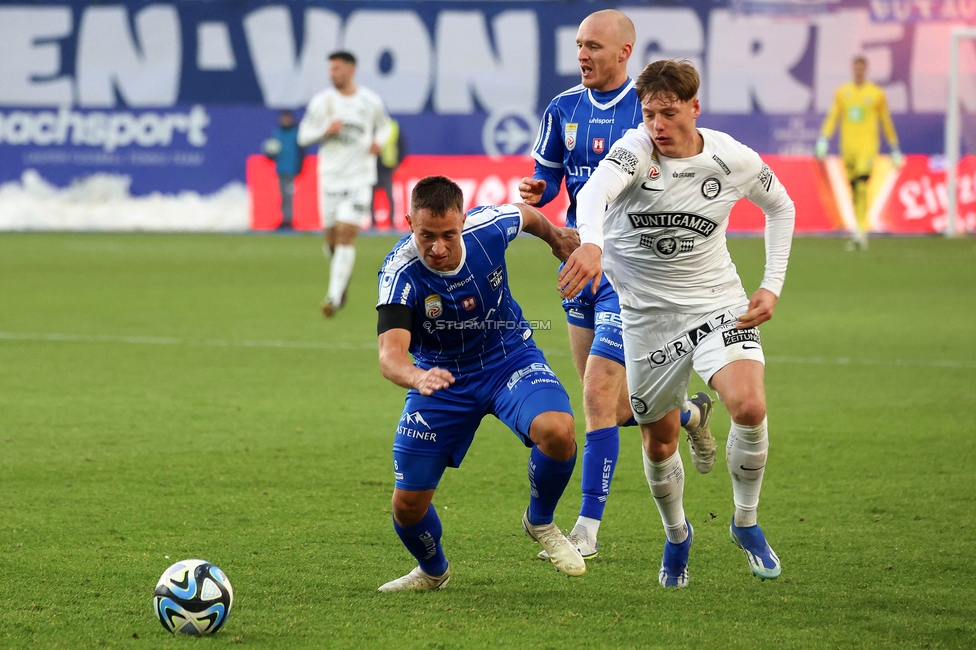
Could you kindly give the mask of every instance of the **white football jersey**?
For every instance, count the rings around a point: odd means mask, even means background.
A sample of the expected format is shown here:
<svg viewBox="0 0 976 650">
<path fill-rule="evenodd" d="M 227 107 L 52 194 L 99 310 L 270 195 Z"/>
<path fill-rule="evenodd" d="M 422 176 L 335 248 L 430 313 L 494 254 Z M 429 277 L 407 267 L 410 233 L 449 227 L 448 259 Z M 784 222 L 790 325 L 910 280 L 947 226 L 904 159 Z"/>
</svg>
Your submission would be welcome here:
<svg viewBox="0 0 976 650">
<path fill-rule="evenodd" d="M 748 198 L 766 213 L 766 273 L 761 287 L 779 295 L 783 285 L 792 236 L 795 211 L 790 197 L 758 154 L 725 133 L 699 128 L 705 144 L 701 154 L 677 160 L 656 154 L 648 130 L 642 124 L 619 139 L 580 193 L 578 209 L 579 229 L 582 242 L 595 243 L 603 248 L 603 265 L 623 307 L 662 312 L 703 313 L 731 307 L 747 298 L 727 247 L 726 234 L 730 212 L 739 198 Z"/>
<path fill-rule="evenodd" d="M 375 142 L 381 147 L 387 138 L 389 117 L 378 95 L 366 88 L 358 87 L 353 95 L 343 95 L 334 88 L 330 88 L 317 94 L 313 97 L 299 126 L 298 141 L 302 147 L 321 142 L 318 153 L 318 170 L 320 187 L 327 190 L 337 190 L 376 185 L 376 156 L 369 153 L 370 145 Z M 342 130 L 337 134 L 323 137 L 330 123 L 337 119 L 342 122 Z"/>
</svg>

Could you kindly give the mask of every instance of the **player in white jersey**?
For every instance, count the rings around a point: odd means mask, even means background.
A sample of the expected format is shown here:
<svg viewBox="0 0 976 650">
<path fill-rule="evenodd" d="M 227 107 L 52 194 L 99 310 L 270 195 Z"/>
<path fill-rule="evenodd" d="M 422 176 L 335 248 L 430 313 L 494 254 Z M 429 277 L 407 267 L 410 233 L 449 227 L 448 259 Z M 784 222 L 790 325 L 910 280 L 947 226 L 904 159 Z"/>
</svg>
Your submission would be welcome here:
<svg viewBox="0 0 976 650">
<path fill-rule="evenodd" d="M 577 218 L 581 244 L 559 275 L 563 296 L 574 296 L 605 269 L 620 300 L 628 386 L 633 409 L 641 426 L 645 474 L 664 524 L 667 539 L 658 579 L 663 587 L 686 587 L 688 558 L 693 532 L 683 510 L 684 471 L 677 450 L 679 431 L 678 408 L 683 404 L 693 368 L 719 394 L 733 419 L 725 453 L 731 476 L 735 509 L 730 531 L 733 542 L 744 549 L 752 572 L 763 579 L 778 577 L 781 565 L 757 523 L 756 514 L 768 447 L 763 354 L 757 326 L 771 318 L 783 285 L 792 239 L 795 209 L 784 188 L 756 153 L 724 133 L 697 128 L 699 76 L 690 62 L 667 60 L 649 64 L 636 81 L 644 123 L 621 138 L 579 193 Z M 725 235 L 732 206 L 744 196 L 766 212 L 766 266 L 763 281 L 751 298 L 747 297 L 728 251 Z"/>
<path fill-rule="evenodd" d="M 313 97 L 299 126 L 298 145 L 306 147 L 319 142 L 318 159 L 319 205 L 325 240 L 323 251 L 331 259 L 329 289 L 322 306 L 323 317 L 332 318 L 345 301 L 345 294 L 355 261 L 355 241 L 360 225 L 370 212 L 372 189 L 376 182 L 376 158 L 388 136 L 390 119 L 379 96 L 371 90 L 355 85 L 356 59 L 349 52 L 334 52 L 329 57 L 332 86 Z"/>
</svg>

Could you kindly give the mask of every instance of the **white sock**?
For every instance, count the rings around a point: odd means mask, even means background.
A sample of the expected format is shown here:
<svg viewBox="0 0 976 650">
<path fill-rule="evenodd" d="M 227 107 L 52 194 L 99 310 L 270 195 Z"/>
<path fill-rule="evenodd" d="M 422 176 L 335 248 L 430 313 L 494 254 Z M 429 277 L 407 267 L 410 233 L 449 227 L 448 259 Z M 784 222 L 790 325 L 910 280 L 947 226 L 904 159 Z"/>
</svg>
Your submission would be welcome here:
<svg viewBox="0 0 976 650">
<path fill-rule="evenodd" d="M 662 519 L 667 538 L 673 544 L 681 544 L 689 535 L 682 500 L 684 484 L 684 475 L 682 461 L 677 451 L 669 458 L 660 462 L 651 461 L 642 447 L 642 454 L 646 478 Z"/>
<path fill-rule="evenodd" d="M 575 527 L 583 527 L 586 531 L 588 540 L 595 543 L 597 538 L 598 531 L 602 520 L 580 516 L 578 519 Z"/>
<path fill-rule="evenodd" d="M 353 245 L 337 245 L 331 263 L 331 268 L 328 293 L 328 300 L 338 307 L 342 301 L 342 296 L 346 289 L 354 266 L 356 251 Z"/>
<path fill-rule="evenodd" d="M 740 425 L 733 422 L 731 426 L 726 449 L 727 466 L 731 475 L 735 508 L 734 521 L 736 526 L 751 526 L 757 524 L 757 510 L 768 450 L 767 421 L 765 417 L 759 425 L 752 426 Z"/>
<path fill-rule="evenodd" d="M 681 410 L 690 411 L 689 421 L 684 426 L 684 428 L 693 428 L 698 426 L 700 419 L 700 409 L 690 401 L 686 401 Z"/>
</svg>

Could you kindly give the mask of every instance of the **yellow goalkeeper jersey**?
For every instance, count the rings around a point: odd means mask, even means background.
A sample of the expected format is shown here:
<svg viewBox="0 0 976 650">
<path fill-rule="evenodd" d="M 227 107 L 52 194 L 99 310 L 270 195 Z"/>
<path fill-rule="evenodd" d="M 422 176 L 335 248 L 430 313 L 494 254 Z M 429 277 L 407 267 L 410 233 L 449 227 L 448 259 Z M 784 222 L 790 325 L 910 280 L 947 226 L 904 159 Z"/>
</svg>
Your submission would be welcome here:
<svg viewBox="0 0 976 650">
<path fill-rule="evenodd" d="M 859 86 L 853 82 L 848 82 L 839 87 L 836 92 L 834 102 L 822 128 L 822 135 L 828 139 L 832 137 L 839 119 L 841 124 L 840 141 L 840 149 L 843 157 L 865 157 L 872 158 L 878 154 L 880 144 L 878 124 L 880 120 L 890 147 L 896 145 L 898 140 L 888 109 L 884 90 L 870 82 L 865 82 Z"/>
</svg>

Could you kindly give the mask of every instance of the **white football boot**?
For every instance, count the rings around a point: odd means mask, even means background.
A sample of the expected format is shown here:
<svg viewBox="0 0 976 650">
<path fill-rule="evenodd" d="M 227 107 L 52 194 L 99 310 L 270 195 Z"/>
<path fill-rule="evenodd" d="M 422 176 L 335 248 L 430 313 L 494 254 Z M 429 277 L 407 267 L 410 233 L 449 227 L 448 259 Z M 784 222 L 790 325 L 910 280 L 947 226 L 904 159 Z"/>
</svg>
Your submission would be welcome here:
<svg viewBox="0 0 976 650">
<path fill-rule="evenodd" d="M 527 509 L 522 520 L 523 529 L 528 536 L 536 542 L 543 546 L 548 555 L 550 560 L 557 570 L 569 576 L 582 576 L 586 570 L 585 562 L 580 552 L 565 536 L 554 523 L 542 525 L 533 525 L 529 523 Z"/>
<path fill-rule="evenodd" d="M 448 584 L 450 577 L 450 568 L 448 564 L 448 568 L 442 576 L 432 576 L 423 571 L 419 566 L 414 568 L 410 573 L 395 580 L 386 583 L 379 587 L 377 591 L 384 592 L 424 590 L 435 590 L 444 588 Z"/>
</svg>

